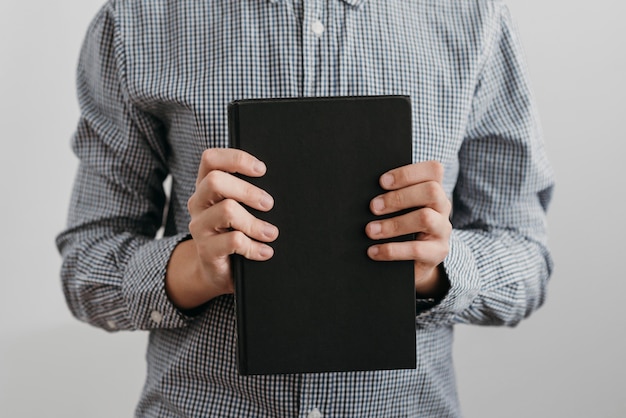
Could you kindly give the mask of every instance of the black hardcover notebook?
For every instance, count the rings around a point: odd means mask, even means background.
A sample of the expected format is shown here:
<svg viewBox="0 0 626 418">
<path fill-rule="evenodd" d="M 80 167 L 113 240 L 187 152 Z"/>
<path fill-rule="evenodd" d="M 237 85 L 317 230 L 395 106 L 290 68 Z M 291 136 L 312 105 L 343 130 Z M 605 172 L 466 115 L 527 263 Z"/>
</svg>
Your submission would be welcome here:
<svg viewBox="0 0 626 418">
<path fill-rule="evenodd" d="M 415 294 L 412 261 L 377 262 L 367 258 L 366 249 L 375 242 L 365 235 L 365 225 L 376 217 L 369 210 L 370 199 L 383 192 L 378 183 L 380 175 L 390 169 L 412 163 L 411 106 L 409 98 L 404 96 L 347 97 L 243 100 L 231 103 L 228 110 L 230 146 L 245 150 L 266 163 L 268 172 L 262 178 L 245 178 L 269 192 L 275 198 L 275 207 L 268 213 L 251 210 L 254 215 L 275 224 L 280 230 L 279 238 L 272 245 L 275 250 L 274 258 L 264 262 L 251 261 L 239 256 L 233 256 L 237 326 L 238 368 L 242 375 L 415 368 Z"/>
</svg>

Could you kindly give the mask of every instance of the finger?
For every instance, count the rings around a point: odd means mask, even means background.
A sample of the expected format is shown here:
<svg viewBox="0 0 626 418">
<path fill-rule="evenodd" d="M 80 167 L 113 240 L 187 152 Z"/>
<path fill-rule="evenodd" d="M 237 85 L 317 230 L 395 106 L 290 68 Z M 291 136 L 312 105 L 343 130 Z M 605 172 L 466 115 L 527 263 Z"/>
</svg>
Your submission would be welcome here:
<svg viewBox="0 0 626 418">
<path fill-rule="evenodd" d="M 218 170 L 233 173 L 239 173 L 247 176 L 256 177 L 264 175 L 266 171 L 266 167 L 264 163 L 245 151 L 236 149 L 222 148 L 211 148 L 204 151 L 202 155 L 197 178 L 197 183 L 201 181 L 208 173 L 214 170 Z"/>
<path fill-rule="evenodd" d="M 366 227 L 366 233 L 369 238 L 376 240 L 391 238 L 409 234 L 416 234 L 427 235 L 429 239 L 448 238 L 451 232 L 452 228 L 448 217 L 430 208 L 423 208 L 399 216 L 386 219 L 377 220 L 369 223 Z"/>
<path fill-rule="evenodd" d="M 258 261 L 263 261 L 267 260 L 273 256 L 274 252 L 273 248 L 266 244 L 259 242 L 253 240 L 240 231 L 231 231 L 231 232 L 215 235 L 211 240 L 211 250 L 216 258 L 217 257 L 233 254 L 238 254 L 243 256 L 248 259 Z"/>
<path fill-rule="evenodd" d="M 217 203 L 226 199 L 232 199 L 245 204 L 258 210 L 267 211 L 273 207 L 274 203 L 273 197 L 263 190 L 246 181 L 226 172 L 214 170 L 210 172 L 197 184 L 196 191 L 189 200 L 188 205 L 189 212 L 193 215 L 198 212 L 214 205 Z"/>
<path fill-rule="evenodd" d="M 440 162 L 432 160 L 408 165 L 391 170 L 383 174 L 380 178 L 380 185 L 386 190 L 394 190 L 406 187 L 415 184 L 432 181 L 440 183 L 443 181 L 444 167 Z"/>
<path fill-rule="evenodd" d="M 370 258 L 377 261 L 388 261 L 413 260 L 422 264 L 434 266 L 442 262 L 447 255 L 449 250 L 448 244 L 446 240 L 427 240 L 423 241 L 413 240 L 415 241 L 395 242 L 375 245 L 370 247 L 367 252 Z"/>
<path fill-rule="evenodd" d="M 237 202 L 231 199 L 227 199 L 201 212 L 190 221 L 189 228 L 192 236 L 197 240 L 233 230 L 237 230 L 256 240 L 266 242 L 273 242 L 278 236 L 279 232 L 277 227 L 265 221 L 258 219 L 251 214 Z"/>
<path fill-rule="evenodd" d="M 378 196 L 370 202 L 370 210 L 377 215 L 382 215 L 392 213 L 411 208 L 428 207 L 449 217 L 451 209 L 451 203 L 447 197 L 441 183 L 434 181 L 427 181 L 397 190 L 393 190 Z"/>
</svg>

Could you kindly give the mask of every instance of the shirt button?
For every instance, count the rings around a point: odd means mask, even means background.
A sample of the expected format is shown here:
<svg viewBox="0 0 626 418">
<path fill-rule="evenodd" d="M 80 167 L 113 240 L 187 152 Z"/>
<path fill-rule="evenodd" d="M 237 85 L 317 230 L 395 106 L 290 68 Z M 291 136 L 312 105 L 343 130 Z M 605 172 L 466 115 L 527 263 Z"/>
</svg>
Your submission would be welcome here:
<svg viewBox="0 0 626 418">
<path fill-rule="evenodd" d="M 311 25 L 311 29 L 315 36 L 317 37 L 321 37 L 325 29 L 324 26 L 321 21 L 317 20 L 314 20 Z"/>
<path fill-rule="evenodd" d="M 113 330 L 117 329 L 117 325 L 114 321 L 110 320 L 109 319 L 106 323 L 108 328 L 111 330 Z"/>
<path fill-rule="evenodd" d="M 323 416 L 319 410 L 320 409 L 315 408 L 308 414 L 307 418 L 323 418 Z"/>
<path fill-rule="evenodd" d="M 160 324 L 163 319 L 163 315 L 158 311 L 155 310 L 151 312 L 150 316 L 151 320 L 155 322 L 156 324 Z"/>
</svg>

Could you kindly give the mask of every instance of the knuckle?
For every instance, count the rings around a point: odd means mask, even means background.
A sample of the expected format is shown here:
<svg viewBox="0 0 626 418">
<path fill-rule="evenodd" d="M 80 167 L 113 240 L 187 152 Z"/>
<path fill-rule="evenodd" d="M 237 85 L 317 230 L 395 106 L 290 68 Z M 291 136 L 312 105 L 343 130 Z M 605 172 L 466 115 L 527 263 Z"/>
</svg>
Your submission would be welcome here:
<svg viewBox="0 0 626 418">
<path fill-rule="evenodd" d="M 430 168 L 432 172 L 435 179 L 440 182 L 443 180 L 444 174 L 444 170 L 445 170 L 444 166 L 441 162 L 434 160 L 433 161 L 429 161 Z"/>
<path fill-rule="evenodd" d="M 395 183 L 402 184 L 406 184 L 410 182 L 410 176 L 408 168 L 405 167 L 405 169 L 400 169 L 396 170 L 393 172 Z"/>
<path fill-rule="evenodd" d="M 412 258 L 415 260 L 422 260 L 424 257 L 424 252 L 422 243 L 418 241 L 413 241 L 411 244 L 410 252 L 411 250 Z"/>
<path fill-rule="evenodd" d="M 429 200 L 436 201 L 438 198 L 442 190 L 441 186 L 438 182 L 434 181 L 429 181 L 424 184 L 425 192 L 429 199 Z"/>
<path fill-rule="evenodd" d="M 195 201 L 195 194 L 193 194 L 187 201 L 187 207 L 188 213 L 191 213 L 194 207 Z"/>
<path fill-rule="evenodd" d="M 230 199 L 223 200 L 221 205 L 222 207 L 223 217 L 231 223 L 236 217 L 239 209 L 239 205 L 234 199 Z"/>
<path fill-rule="evenodd" d="M 385 236 L 396 236 L 398 232 L 401 228 L 401 224 L 399 220 L 396 218 L 392 219 L 390 219 L 383 223 L 383 232 Z"/>
<path fill-rule="evenodd" d="M 205 228 L 203 226 L 201 222 L 200 222 L 196 219 L 191 219 L 191 220 L 188 225 L 188 228 L 190 233 L 193 238 L 198 239 L 202 242 L 202 238 L 206 237 L 209 235 L 209 231 Z"/>
<path fill-rule="evenodd" d="M 208 172 L 203 181 L 210 189 L 214 189 L 219 185 L 220 181 L 220 172 L 216 170 L 211 170 L 213 171 Z"/>
<path fill-rule="evenodd" d="M 404 206 L 403 207 L 405 200 L 403 193 L 397 192 L 392 192 L 388 193 L 385 200 L 386 200 L 385 205 L 392 208 L 403 208 Z"/>
<path fill-rule="evenodd" d="M 249 183 L 245 183 L 243 190 L 244 196 L 248 199 L 255 197 L 257 194 L 257 188 L 251 184 Z"/>
<path fill-rule="evenodd" d="M 211 166 L 213 161 L 214 161 L 215 155 L 217 151 L 215 148 L 209 148 L 205 150 L 204 150 L 201 157 L 201 162 L 205 164 L 210 167 Z"/>
<path fill-rule="evenodd" d="M 425 207 L 415 212 L 415 218 L 417 219 L 417 223 L 422 227 L 428 223 L 428 211 Z"/>
<path fill-rule="evenodd" d="M 238 253 L 242 253 L 241 252 L 236 250 L 241 250 L 246 248 L 247 246 L 247 240 L 248 240 L 246 236 L 243 232 L 239 231 L 232 231 L 230 234 L 230 245 L 233 250 Z"/>
<path fill-rule="evenodd" d="M 220 172 L 216 170 L 210 170 L 204 178 L 204 182 L 208 185 L 210 186 L 214 186 L 219 183 Z"/>
<path fill-rule="evenodd" d="M 247 155 L 242 152 L 238 151 L 232 153 L 232 163 L 233 163 L 235 167 L 245 167 L 247 164 L 247 160 L 246 156 Z"/>
<path fill-rule="evenodd" d="M 197 221 L 196 219 L 192 218 L 188 225 L 188 228 L 192 236 L 196 236 L 198 232 L 198 228 Z"/>
<path fill-rule="evenodd" d="M 418 221 L 422 226 L 431 225 L 433 222 L 433 211 L 428 208 L 424 208 L 417 211 L 417 215 Z"/>
</svg>

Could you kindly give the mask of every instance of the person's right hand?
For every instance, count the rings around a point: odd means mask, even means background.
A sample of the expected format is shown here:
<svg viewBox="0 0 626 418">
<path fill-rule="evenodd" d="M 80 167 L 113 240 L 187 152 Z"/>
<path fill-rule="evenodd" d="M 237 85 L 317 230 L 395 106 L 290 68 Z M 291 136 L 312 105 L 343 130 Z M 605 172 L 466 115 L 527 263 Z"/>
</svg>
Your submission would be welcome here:
<svg viewBox="0 0 626 418">
<path fill-rule="evenodd" d="M 259 177 L 265 174 L 266 168 L 265 164 L 242 150 L 216 148 L 207 150 L 203 153 L 196 182 L 196 190 L 187 203 L 191 219 L 189 226 L 192 239 L 181 243 L 174 250 L 167 268 L 166 279 L 166 290 L 173 303 L 181 309 L 190 309 L 201 305 L 214 297 L 233 292 L 233 282 L 230 261 L 230 254 L 239 254 L 251 260 L 266 261 L 273 256 L 273 250 L 267 243 L 274 241 L 279 236 L 277 227 L 255 217 L 244 208 L 242 204 L 261 211 L 269 211 L 275 202 L 269 193 L 232 174 L 237 173 L 252 177 Z"/>
</svg>

